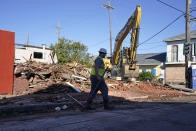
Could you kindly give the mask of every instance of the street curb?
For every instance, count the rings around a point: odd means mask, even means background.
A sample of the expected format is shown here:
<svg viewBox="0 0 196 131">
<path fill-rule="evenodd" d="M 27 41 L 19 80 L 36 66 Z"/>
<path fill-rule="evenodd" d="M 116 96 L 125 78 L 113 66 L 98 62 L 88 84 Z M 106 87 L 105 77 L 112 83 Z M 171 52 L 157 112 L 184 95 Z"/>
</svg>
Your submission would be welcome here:
<svg viewBox="0 0 196 131">
<path fill-rule="evenodd" d="M 72 105 L 74 104 L 76 107 L 79 106 L 78 104 L 74 102 L 74 103 L 68 103 L 62 102 L 64 103 L 48 103 L 36 104 L 20 105 L 12 105 L 4 106 L 0 106 L 0 116 L 7 116 L 14 115 L 18 115 L 18 113 L 26 113 L 24 114 L 33 113 L 37 113 L 54 112 L 59 110 L 55 110 L 56 107 L 60 107 L 60 108 L 65 105 L 67 105 L 69 109 L 69 105 L 71 104 Z M 121 109 L 129 107 L 134 108 L 131 106 L 140 106 L 140 102 L 134 102 L 126 101 L 122 101 L 121 105 L 119 102 L 118 106 L 119 105 L 118 109 Z M 101 100 L 97 100 L 93 102 L 94 105 L 103 103 L 103 101 Z M 173 99 L 185 99 L 184 103 L 185 102 L 187 102 L 186 97 L 181 97 L 183 98 L 176 97 L 178 98 L 170 98 Z M 85 101 L 79 101 L 84 105 L 87 102 Z M 115 103 L 117 101 L 113 100 L 113 102 L 111 99 L 111 104 Z M 131 104 L 131 105 L 128 104 L 132 103 Z M 172 102 L 171 100 L 170 102 Z"/>
<path fill-rule="evenodd" d="M 57 107 L 61 107 L 65 105 L 69 105 L 70 103 L 46 103 L 48 104 L 44 103 L 46 104 L 35 104 L 19 105 L 12 105 L 4 106 L 0 106 L 0 116 L 7 116 L 15 114 L 17 115 L 17 113 L 38 113 L 49 112 L 53 112 L 57 111 L 54 109 Z M 103 102 L 102 100 L 97 100 L 92 103 L 94 104 L 99 104 Z M 87 102 L 85 101 L 79 101 L 84 105 Z M 71 103 L 73 104 L 76 106 L 81 106 L 79 105 L 78 104 L 74 102 L 75 103 Z M 68 107 L 69 109 L 69 106 Z"/>
<path fill-rule="evenodd" d="M 66 104 L 67 103 L 50 103 L 48 104 L 37 104 L 21 105 L 17 105 L 5 106 L 1 106 L 0 109 L 0 116 L 3 115 L 9 115 L 17 113 L 33 113 L 31 112 L 35 113 L 35 112 L 37 113 L 46 112 L 54 110 L 55 112 L 55 107 L 60 107 Z"/>
</svg>

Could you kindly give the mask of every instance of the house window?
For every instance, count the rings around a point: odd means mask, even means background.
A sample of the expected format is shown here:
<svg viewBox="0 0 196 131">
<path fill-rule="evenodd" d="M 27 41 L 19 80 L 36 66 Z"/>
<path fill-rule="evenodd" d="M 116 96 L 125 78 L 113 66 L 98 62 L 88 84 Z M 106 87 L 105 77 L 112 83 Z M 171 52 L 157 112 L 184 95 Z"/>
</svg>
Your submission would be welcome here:
<svg viewBox="0 0 196 131">
<path fill-rule="evenodd" d="M 153 76 L 156 76 L 156 69 L 152 68 L 151 67 L 151 72 Z"/>
<path fill-rule="evenodd" d="M 142 68 L 142 72 L 146 72 L 146 68 Z"/>
<path fill-rule="evenodd" d="M 41 52 L 34 52 L 34 55 L 33 55 L 35 59 L 43 59 L 43 53 Z"/>
<path fill-rule="evenodd" d="M 171 62 L 177 62 L 178 60 L 178 46 L 177 45 L 173 45 L 171 49 Z"/>
</svg>

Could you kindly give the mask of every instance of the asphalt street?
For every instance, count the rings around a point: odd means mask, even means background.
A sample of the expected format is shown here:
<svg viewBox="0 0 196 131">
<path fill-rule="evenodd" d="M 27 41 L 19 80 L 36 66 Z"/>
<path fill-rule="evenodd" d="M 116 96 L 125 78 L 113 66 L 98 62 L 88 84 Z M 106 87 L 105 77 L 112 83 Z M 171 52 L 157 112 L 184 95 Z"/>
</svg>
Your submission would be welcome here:
<svg viewBox="0 0 196 131">
<path fill-rule="evenodd" d="M 30 116 L 22 116 L 20 117 L 0 119 L 0 131 L 31 131 L 79 131 L 77 130 L 84 131 L 120 131 L 118 130 L 127 131 L 158 131 L 156 130 L 163 131 L 196 131 L 196 102 L 195 101 L 187 103 L 168 103 L 148 102 L 150 103 L 143 102 L 120 106 L 116 106 L 115 110 L 111 111 L 100 109 L 95 110 L 87 112 L 82 112 L 78 111 L 72 112 L 68 112 L 64 111 L 46 114 L 38 114 Z"/>
</svg>

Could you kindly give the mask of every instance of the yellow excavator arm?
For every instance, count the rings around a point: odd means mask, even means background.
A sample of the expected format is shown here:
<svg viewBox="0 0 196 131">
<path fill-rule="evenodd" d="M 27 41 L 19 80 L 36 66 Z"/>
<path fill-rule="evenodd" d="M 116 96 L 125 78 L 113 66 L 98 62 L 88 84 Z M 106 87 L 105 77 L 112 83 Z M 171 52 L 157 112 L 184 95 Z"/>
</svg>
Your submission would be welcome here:
<svg viewBox="0 0 196 131">
<path fill-rule="evenodd" d="M 131 69 L 135 67 L 136 65 L 135 60 L 136 56 L 136 52 L 139 36 L 139 32 L 141 16 L 141 7 L 139 6 L 137 6 L 136 9 L 125 25 L 118 34 L 115 40 L 115 43 L 113 53 L 113 59 L 112 63 L 115 65 L 117 65 L 119 56 L 120 49 L 123 41 L 131 30 L 132 30 L 131 43 L 130 56 L 127 57 L 130 59 L 129 64 L 130 65 L 129 69 Z"/>
</svg>

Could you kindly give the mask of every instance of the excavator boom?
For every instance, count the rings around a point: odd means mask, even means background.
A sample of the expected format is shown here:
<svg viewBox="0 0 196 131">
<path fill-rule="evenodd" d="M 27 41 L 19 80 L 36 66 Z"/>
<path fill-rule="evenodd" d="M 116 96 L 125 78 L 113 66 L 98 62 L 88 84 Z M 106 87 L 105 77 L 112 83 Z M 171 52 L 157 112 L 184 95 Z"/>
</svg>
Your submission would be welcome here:
<svg viewBox="0 0 196 131">
<path fill-rule="evenodd" d="M 136 52 L 139 36 L 139 31 L 141 16 L 141 7 L 139 6 L 137 6 L 136 9 L 125 25 L 118 34 L 115 40 L 114 48 L 113 53 L 113 59 L 112 61 L 113 65 L 117 65 L 119 56 L 120 49 L 123 41 L 131 30 L 132 30 L 131 43 L 130 56 L 128 56 L 130 60 L 129 65 L 130 65 L 129 69 L 131 69 L 135 67 L 136 66 L 134 61 L 135 61 L 136 56 Z"/>
</svg>

